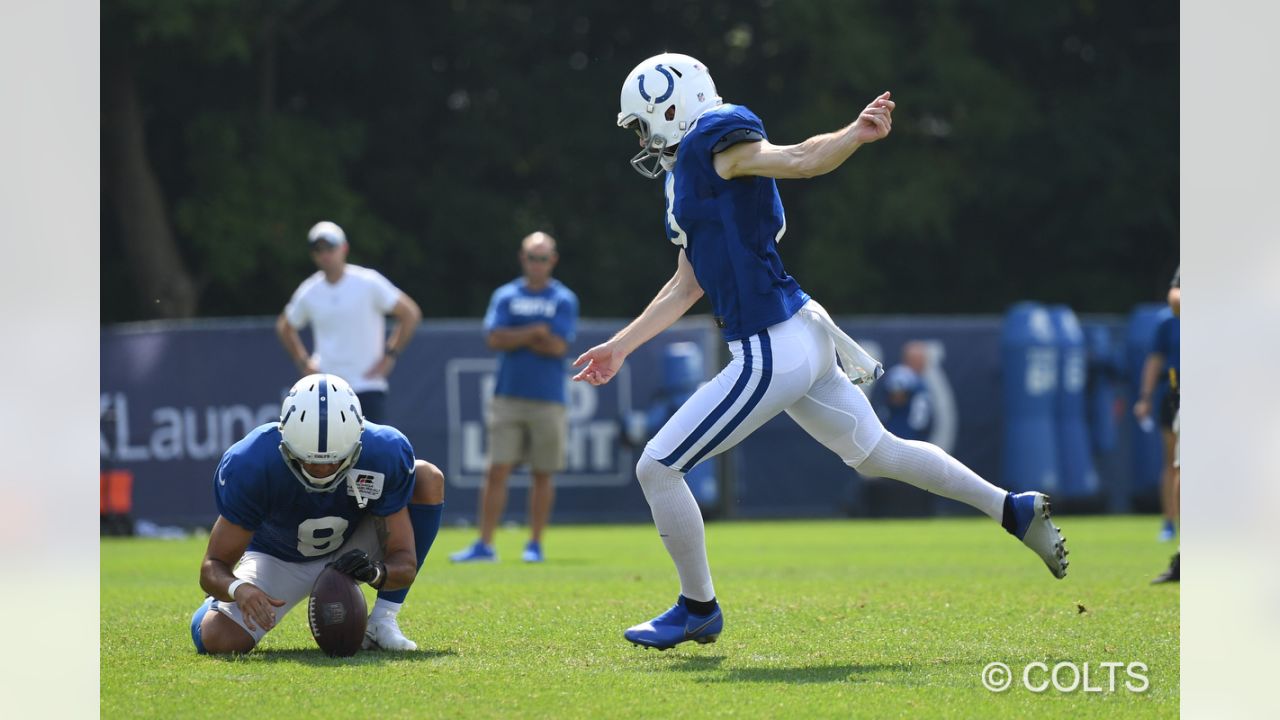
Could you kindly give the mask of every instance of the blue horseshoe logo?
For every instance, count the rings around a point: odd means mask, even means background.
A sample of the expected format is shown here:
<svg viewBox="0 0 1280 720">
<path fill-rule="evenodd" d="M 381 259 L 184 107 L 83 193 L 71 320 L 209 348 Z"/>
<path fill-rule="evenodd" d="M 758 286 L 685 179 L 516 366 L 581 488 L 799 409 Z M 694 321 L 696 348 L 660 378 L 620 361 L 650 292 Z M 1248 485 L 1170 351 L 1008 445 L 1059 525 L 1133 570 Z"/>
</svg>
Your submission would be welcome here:
<svg viewBox="0 0 1280 720">
<path fill-rule="evenodd" d="M 640 94 L 647 102 L 651 102 L 656 104 L 664 102 L 671 97 L 674 91 L 674 79 L 669 71 L 660 64 L 654 68 L 665 77 L 668 83 L 667 88 L 663 94 L 656 98 L 652 98 L 646 91 L 644 82 L 645 78 L 644 74 L 640 75 L 638 81 Z"/>
</svg>

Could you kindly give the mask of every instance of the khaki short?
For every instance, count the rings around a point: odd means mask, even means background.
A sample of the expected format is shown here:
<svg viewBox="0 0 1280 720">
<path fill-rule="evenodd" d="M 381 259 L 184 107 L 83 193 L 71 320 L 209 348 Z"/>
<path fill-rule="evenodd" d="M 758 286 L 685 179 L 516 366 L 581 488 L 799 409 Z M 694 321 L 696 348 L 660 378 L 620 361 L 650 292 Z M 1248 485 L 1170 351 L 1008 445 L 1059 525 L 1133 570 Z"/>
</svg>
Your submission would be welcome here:
<svg viewBox="0 0 1280 720">
<path fill-rule="evenodd" d="M 501 396 L 493 396 L 490 407 L 488 429 L 490 464 L 515 465 L 528 463 L 534 472 L 557 472 L 564 469 L 567 429 L 565 405 L 559 403 Z"/>
</svg>

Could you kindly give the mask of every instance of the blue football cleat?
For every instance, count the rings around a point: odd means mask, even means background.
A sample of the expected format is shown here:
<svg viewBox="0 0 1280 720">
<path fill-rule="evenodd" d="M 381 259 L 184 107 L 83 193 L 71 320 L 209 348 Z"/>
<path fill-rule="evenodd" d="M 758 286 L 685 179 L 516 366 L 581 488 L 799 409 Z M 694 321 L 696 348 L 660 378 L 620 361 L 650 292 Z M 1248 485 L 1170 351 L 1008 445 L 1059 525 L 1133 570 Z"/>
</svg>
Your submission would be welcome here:
<svg viewBox="0 0 1280 720">
<path fill-rule="evenodd" d="M 527 563 L 540 563 L 544 561 L 542 550 L 539 542 L 531 540 L 527 543 L 522 554 L 522 560 Z"/>
<path fill-rule="evenodd" d="M 1011 502 L 1013 527 L 1006 527 L 1011 533 L 1039 555 L 1054 576 L 1060 579 L 1065 577 L 1069 563 L 1064 539 L 1059 528 L 1053 524 L 1050 518 L 1050 504 L 1048 496 L 1036 491 L 1009 495 L 1006 502 Z"/>
<path fill-rule="evenodd" d="M 624 638 L 637 645 L 665 650 L 683 642 L 692 640 L 700 644 L 714 643 L 718 638 L 723 628 L 723 615 L 718 605 L 711 614 L 702 616 L 692 614 L 688 611 L 685 598 L 681 595 L 674 606 L 654 619 L 627 629 L 624 633 Z"/>
<path fill-rule="evenodd" d="M 1172 540 L 1176 537 L 1176 529 L 1172 521 L 1166 519 L 1158 536 L 1158 542 L 1168 542 Z"/>
<path fill-rule="evenodd" d="M 497 556 L 496 551 L 490 546 L 486 545 L 478 539 L 475 543 L 460 551 L 454 553 L 450 555 L 450 560 L 455 563 L 482 562 L 497 562 Z"/>
</svg>

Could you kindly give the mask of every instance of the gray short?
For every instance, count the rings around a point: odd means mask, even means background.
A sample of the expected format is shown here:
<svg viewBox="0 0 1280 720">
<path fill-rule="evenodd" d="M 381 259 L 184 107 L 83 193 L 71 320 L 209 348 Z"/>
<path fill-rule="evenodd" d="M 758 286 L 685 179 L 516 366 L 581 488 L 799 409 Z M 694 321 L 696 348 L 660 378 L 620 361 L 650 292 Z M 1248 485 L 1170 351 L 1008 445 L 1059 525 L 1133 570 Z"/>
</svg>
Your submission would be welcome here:
<svg viewBox="0 0 1280 720">
<path fill-rule="evenodd" d="M 372 558 L 381 560 L 383 554 L 375 533 L 371 516 L 366 515 L 360 522 L 351 536 L 336 552 L 316 560 L 304 562 L 289 562 L 258 551 L 247 551 L 233 571 L 234 575 L 258 587 L 272 597 L 285 601 L 284 605 L 274 609 L 276 626 L 297 603 L 309 597 L 314 582 L 326 564 L 351 548 L 360 548 L 369 553 Z M 212 608 L 234 621 L 253 637 L 256 644 L 268 631 L 261 628 L 250 629 L 237 603 L 217 601 Z"/>
</svg>

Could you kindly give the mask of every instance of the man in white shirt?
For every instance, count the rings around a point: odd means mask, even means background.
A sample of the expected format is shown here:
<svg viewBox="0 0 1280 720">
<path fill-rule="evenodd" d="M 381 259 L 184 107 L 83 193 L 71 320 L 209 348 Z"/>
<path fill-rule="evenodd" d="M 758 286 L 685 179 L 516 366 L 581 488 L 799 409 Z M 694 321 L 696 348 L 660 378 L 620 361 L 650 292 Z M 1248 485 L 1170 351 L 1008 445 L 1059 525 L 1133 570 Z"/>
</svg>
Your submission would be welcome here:
<svg viewBox="0 0 1280 720">
<path fill-rule="evenodd" d="M 347 381 L 358 395 L 365 417 L 375 422 L 385 422 L 384 405 L 388 382 L 396 357 L 408 345 L 421 318 L 420 307 L 379 272 L 346 262 L 349 246 L 344 231 L 334 223 L 322 220 L 307 233 L 310 253 L 319 270 L 301 283 L 277 321 L 276 330 L 281 342 L 303 376 L 319 372 L 335 374 Z M 309 354 L 298 332 L 309 324 L 312 328 L 315 351 Z M 387 336 L 386 317 L 390 313 L 397 321 L 391 336 Z"/>
</svg>

